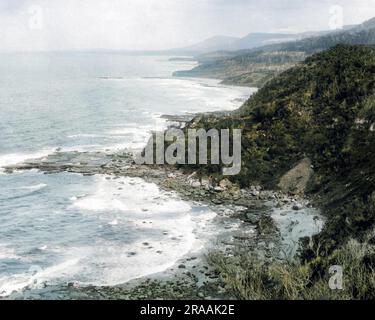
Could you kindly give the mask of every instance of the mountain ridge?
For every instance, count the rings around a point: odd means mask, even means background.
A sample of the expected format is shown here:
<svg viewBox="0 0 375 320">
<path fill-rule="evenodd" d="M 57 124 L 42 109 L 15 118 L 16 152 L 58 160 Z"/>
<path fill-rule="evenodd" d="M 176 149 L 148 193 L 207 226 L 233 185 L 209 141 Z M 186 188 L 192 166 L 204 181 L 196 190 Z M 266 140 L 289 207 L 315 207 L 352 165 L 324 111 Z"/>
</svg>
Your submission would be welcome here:
<svg viewBox="0 0 375 320">
<path fill-rule="evenodd" d="M 359 25 L 346 29 L 318 36 L 310 37 L 300 40 L 268 45 L 247 50 L 228 53 L 223 52 L 215 58 L 215 54 L 210 54 L 203 55 L 204 59 L 197 57 L 198 61 L 201 60 L 199 65 L 191 70 L 175 72 L 174 76 L 187 77 L 200 77 L 221 79 L 226 84 L 261 87 L 275 76 L 301 62 L 307 57 L 319 52 L 329 49 L 339 44 L 358 45 L 370 45 L 375 44 L 375 17 Z"/>
<path fill-rule="evenodd" d="M 220 35 L 218 36 L 211 37 L 196 44 L 181 48 L 172 49 L 173 52 L 188 52 L 198 54 L 219 51 L 235 51 L 252 49 L 258 47 L 272 43 L 276 43 L 285 42 L 289 40 L 295 40 L 302 39 L 315 34 L 318 35 L 329 31 L 323 31 L 321 32 L 293 33 L 267 33 L 258 32 L 250 33 L 243 37 L 233 37 Z"/>
</svg>

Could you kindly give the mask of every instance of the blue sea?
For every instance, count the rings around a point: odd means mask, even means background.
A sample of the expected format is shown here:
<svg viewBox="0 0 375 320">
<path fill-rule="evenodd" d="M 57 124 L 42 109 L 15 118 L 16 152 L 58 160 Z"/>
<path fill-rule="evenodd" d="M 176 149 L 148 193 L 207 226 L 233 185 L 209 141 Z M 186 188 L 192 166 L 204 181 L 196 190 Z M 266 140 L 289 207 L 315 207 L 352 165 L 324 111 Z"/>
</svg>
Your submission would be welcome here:
<svg viewBox="0 0 375 320">
<path fill-rule="evenodd" d="M 118 179 L 102 176 L 86 176 L 64 173 L 46 175 L 37 171 L 28 171 L 5 174 L 2 167 L 35 158 L 41 158 L 57 151 L 99 151 L 111 153 L 120 150 L 131 150 L 143 148 L 152 130 L 159 130 L 167 126 L 162 114 L 181 114 L 205 111 L 230 110 L 238 108 L 253 90 L 248 88 L 220 85 L 217 80 L 172 78 L 173 71 L 194 68 L 195 62 L 173 62 L 164 56 L 131 56 L 112 53 L 29 53 L 29 54 L 0 54 L 0 297 L 6 297 L 13 293 L 42 286 L 58 286 L 73 282 L 83 286 L 112 286 L 168 269 L 185 255 L 204 246 L 203 236 L 215 232 L 212 222 L 216 214 L 206 207 L 182 201 L 176 194 L 163 192 L 157 186 L 138 179 L 125 177 Z"/>
</svg>

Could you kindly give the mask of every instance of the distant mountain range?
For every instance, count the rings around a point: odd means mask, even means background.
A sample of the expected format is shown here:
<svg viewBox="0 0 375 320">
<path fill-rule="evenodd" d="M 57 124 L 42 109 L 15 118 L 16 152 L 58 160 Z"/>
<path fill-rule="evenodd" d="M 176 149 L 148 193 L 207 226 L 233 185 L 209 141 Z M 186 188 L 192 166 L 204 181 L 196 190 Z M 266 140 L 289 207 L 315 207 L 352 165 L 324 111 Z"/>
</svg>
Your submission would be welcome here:
<svg viewBox="0 0 375 320">
<path fill-rule="evenodd" d="M 248 49 L 269 44 L 277 43 L 294 40 L 301 39 L 300 35 L 290 34 L 262 33 L 252 33 L 242 38 L 223 36 L 216 36 L 203 41 L 197 44 L 178 49 L 172 50 L 175 51 L 191 52 L 198 53 L 202 53 L 214 51 L 235 51 L 244 49 Z"/>
<path fill-rule="evenodd" d="M 203 53 L 219 51 L 235 51 L 251 49 L 258 47 L 294 41 L 298 41 L 307 38 L 318 36 L 321 36 L 338 31 L 316 31 L 318 32 L 290 33 L 250 33 L 244 37 L 215 36 L 193 45 L 181 48 L 174 49 L 170 50 L 178 54 L 178 52 L 199 54 Z M 349 29 L 354 26 L 348 26 L 343 29 Z"/>
<path fill-rule="evenodd" d="M 257 47 L 272 44 L 290 41 L 300 40 L 309 36 L 311 36 L 311 33 L 307 34 L 290 34 L 268 33 L 251 33 L 246 36 L 242 38 L 223 36 L 217 36 L 210 38 L 192 46 L 188 46 L 183 48 L 174 49 L 171 51 L 177 52 L 181 51 L 182 52 L 198 54 L 203 53 L 218 51 L 235 51 L 247 49 L 251 49 Z"/>
<path fill-rule="evenodd" d="M 199 54 L 195 57 L 201 64 L 192 70 L 175 72 L 174 76 L 193 77 L 198 77 L 222 79 L 225 84 L 230 84 L 261 87 L 271 79 L 277 75 L 303 61 L 307 57 L 311 55 L 331 48 L 339 44 L 356 45 L 375 45 L 375 17 L 359 25 L 348 27 L 342 30 L 331 32 L 322 32 L 320 35 L 308 33 L 303 34 L 308 37 L 299 36 L 303 39 L 297 40 L 288 40 L 283 42 L 264 45 L 237 51 L 219 51 Z M 255 40 L 252 42 L 248 41 L 248 45 L 266 41 L 270 41 L 271 37 L 245 37 Z"/>
<path fill-rule="evenodd" d="M 343 30 L 341 30 L 323 35 L 318 36 L 308 37 L 298 41 L 290 41 L 282 43 L 264 46 L 260 47 L 261 50 L 270 52 L 279 51 L 297 51 L 304 52 L 307 54 L 311 54 L 331 48 L 336 45 L 339 44 L 362 45 L 375 44 L 375 17 L 359 25 L 348 27 Z"/>
</svg>

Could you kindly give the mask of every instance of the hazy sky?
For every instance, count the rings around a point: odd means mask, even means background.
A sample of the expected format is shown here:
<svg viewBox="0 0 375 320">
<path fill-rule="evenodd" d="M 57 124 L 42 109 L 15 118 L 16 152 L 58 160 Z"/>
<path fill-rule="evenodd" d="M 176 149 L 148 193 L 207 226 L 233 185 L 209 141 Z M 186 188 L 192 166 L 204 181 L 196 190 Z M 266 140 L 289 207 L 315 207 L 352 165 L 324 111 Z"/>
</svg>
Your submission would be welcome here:
<svg viewBox="0 0 375 320">
<path fill-rule="evenodd" d="M 103 48 L 108 49 L 161 49 L 185 46 L 215 35 L 243 36 L 251 32 L 294 32 L 329 29 L 332 13 L 332 6 L 342 6 L 344 10 L 344 24 L 356 24 L 375 16 L 375 0 L 0 0 L 0 50 L 51 50 Z"/>
</svg>

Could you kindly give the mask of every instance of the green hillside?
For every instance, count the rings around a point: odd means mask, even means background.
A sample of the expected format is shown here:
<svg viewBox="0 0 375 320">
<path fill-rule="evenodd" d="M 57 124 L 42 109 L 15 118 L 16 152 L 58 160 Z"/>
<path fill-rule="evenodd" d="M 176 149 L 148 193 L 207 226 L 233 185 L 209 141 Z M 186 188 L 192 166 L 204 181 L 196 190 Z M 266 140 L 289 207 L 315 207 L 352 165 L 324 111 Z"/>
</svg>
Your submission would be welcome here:
<svg viewBox="0 0 375 320">
<path fill-rule="evenodd" d="M 250 53 L 235 56 L 232 52 L 232 57 L 228 57 L 229 53 L 206 55 L 198 57 L 201 64 L 192 70 L 175 72 L 173 76 L 184 77 L 198 77 L 222 79 L 224 84 L 230 84 L 256 87 L 260 87 L 276 75 L 292 67 L 297 63 L 303 61 L 306 57 L 305 52 L 273 52 L 258 51 Z"/>
<path fill-rule="evenodd" d="M 313 271 L 326 270 L 327 264 L 335 260 L 338 251 L 351 239 L 361 242 L 374 240 L 368 236 L 375 224 L 375 47 L 357 46 L 340 45 L 306 59 L 304 63 L 281 74 L 271 81 L 245 103 L 241 109 L 227 117 L 203 117 L 195 126 L 206 128 L 243 128 L 242 151 L 242 172 L 231 179 L 243 186 L 249 186 L 258 183 L 270 188 L 276 188 L 281 177 L 303 159 L 310 158 L 315 172 L 308 186 L 308 193 L 322 210 L 327 219 L 324 231 L 314 239 L 314 246 L 306 246 L 301 257 L 314 266 Z M 219 175 L 219 167 L 204 168 L 200 168 L 204 174 Z M 375 253 L 361 257 L 375 267 Z"/>
</svg>

